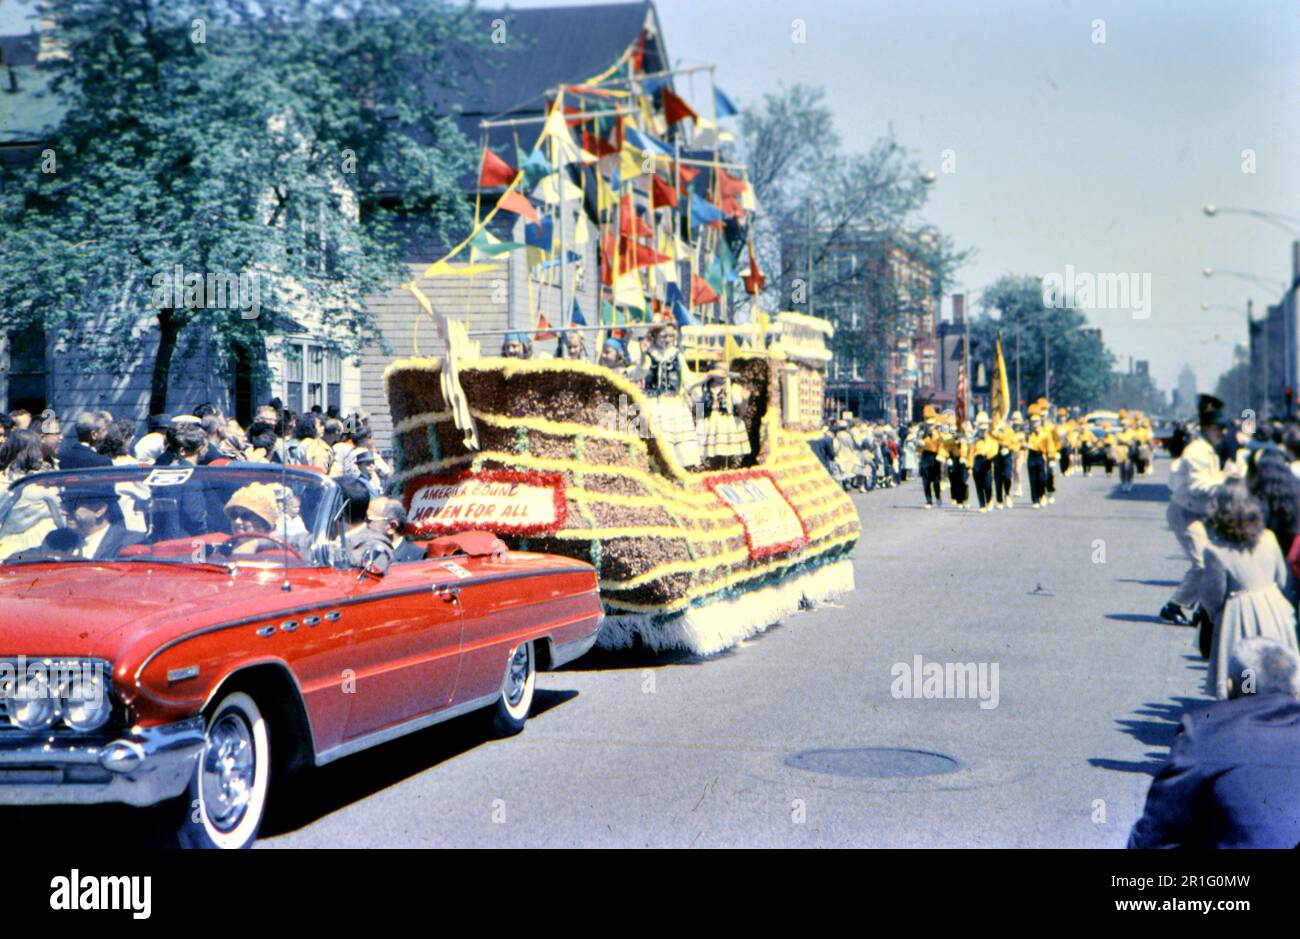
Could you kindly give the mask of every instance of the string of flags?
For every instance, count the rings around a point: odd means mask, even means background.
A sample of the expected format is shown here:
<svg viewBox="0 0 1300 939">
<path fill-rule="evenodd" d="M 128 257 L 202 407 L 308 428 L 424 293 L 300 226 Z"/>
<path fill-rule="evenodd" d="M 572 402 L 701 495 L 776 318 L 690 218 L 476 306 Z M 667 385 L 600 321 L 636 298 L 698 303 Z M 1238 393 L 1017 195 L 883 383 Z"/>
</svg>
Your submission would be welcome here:
<svg viewBox="0 0 1300 939">
<path fill-rule="evenodd" d="M 609 327 L 663 319 L 681 325 L 726 321 L 736 300 L 761 295 L 766 283 L 752 243 L 752 220 L 761 211 L 744 165 L 723 163 L 719 146 L 731 137 L 718 123 L 739 113 L 731 99 L 710 81 L 711 117 L 706 117 L 674 88 L 671 73 L 645 73 L 647 47 L 655 38 L 648 26 L 617 62 L 599 76 L 555 89 L 541 130 L 530 149 L 519 145 L 517 133 L 511 155 L 490 146 L 486 121 L 478 173 L 479 205 L 491 203 L 486 214 L 477 209 L 474 229 L 463 242 L 423 273 L 426 278 L 471 276 L 496 271 L 515 252 L 525 251 L 536 339 L 552 338 L 556 327 L 589 325 L 576 298 L 587 246 L 594 243 L 597 253 L 598 325 Z M 534 298 L 556 287 L 558 277 L 561 291 L 573 286 L 573 298 L 560 323 L 551 324 Z M 522 241 L 499 238 L 487 227 L 502 211 L 523 220 Z M 415 282 L 407 285 L 427 311 L 432 307 Z"/>
</svg>

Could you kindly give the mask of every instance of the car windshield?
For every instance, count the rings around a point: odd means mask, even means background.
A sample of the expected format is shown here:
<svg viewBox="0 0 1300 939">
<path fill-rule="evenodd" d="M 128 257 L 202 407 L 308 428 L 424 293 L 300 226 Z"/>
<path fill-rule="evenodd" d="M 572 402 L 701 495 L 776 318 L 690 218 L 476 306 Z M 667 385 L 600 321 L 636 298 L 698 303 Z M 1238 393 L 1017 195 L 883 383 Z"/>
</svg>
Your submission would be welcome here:
<svg viewBox="0 0 1300 939">
<path fill-rule="evenodd" d="M 44 561 L 133 560 L 187 564 L 262 562 L 300 566 L 314 564 L 312 547 L 322 512 L 327 512 L 329 488 L 324 476 L 303 470 L 279 470 L 262 464 L 215 467 L 164 467 L 134 466 L 36 474 L 18 483 L 0 498 L 0 566 Z"/>
</svg>

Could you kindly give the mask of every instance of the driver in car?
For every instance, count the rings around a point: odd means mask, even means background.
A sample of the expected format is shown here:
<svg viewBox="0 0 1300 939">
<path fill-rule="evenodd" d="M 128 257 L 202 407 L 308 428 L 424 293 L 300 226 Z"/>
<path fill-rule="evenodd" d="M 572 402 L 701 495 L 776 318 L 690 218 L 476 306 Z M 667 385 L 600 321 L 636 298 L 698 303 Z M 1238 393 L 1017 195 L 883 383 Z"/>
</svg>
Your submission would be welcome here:
<svg viewBox="0 0 1300 939">
<path fill-rule="evenodd" d="M 229 549 L 232 555 L 252 554 L 277 547 L 275 540 L 254 537 L 263 534 L 268 535 L 278 527 L 280 519 L 276 487 L 265 483 L 250 483 L 234 492 L 225 505 L 224 511 L 231 524 L 233 546 Z"/>
</svg>

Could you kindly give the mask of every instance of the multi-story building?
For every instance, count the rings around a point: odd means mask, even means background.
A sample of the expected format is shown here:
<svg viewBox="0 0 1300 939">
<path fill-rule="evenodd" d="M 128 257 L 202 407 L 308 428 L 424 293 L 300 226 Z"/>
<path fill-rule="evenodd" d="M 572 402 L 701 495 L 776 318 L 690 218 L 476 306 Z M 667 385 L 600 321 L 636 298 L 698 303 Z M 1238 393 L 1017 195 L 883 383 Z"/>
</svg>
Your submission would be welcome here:
<svg viewBox="0 0 1300 939">
<path fill-rule="evenodd" d="M 932 272 L 910 252 L 869 227 L 816 231 L 811 248 L 816 261 L 809 277 L 809 232 L 793 231 L 782 242 L 782 264 L 790 308 L 825 317 L 836 326 L 831 345 L 834 356 L 827 375 L 827 408 L 834 413 L 846 411 L 868 419 L 907 420 L 912 416 L 917 389 L 933 386 L 936 366 L 936 304 L 932 289 Z M 792 286 L 803 280 L 803 294 Z"/>
</svg>

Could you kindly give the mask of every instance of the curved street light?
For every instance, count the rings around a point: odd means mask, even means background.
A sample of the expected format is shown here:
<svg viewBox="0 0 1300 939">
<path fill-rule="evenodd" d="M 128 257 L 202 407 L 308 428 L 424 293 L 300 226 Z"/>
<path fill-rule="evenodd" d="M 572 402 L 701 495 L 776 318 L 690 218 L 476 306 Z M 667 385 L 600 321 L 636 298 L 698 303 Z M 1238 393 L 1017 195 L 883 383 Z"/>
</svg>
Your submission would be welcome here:
<svg viewBox="0 0 1300 939">
<path fill-rule="evenodd" d="M 1213 203 L 1208 203 L 1203 206 L 1202 211 L 1208 217 L 1212 218 L 1220 214 L 1240 214 L 1258 219 L 1281 229 L 1294 236 L 1300 236 L 1300 219 L 1278 213 L 1268 212 L 1260 210 L 1229 207 L 1220 207 Z"/>
<path fill-rule="evenodd" d="M 1207 265 L 1202 270 L 1203 277 L 1211 278 L 1215 275 L 1232 276 L 1276 290 L 1285 291 L 1286 287 L 1285 282 L 1271 279 L 1262 275 L 1236 271 L 1217 269 Z"/>
</svg>

